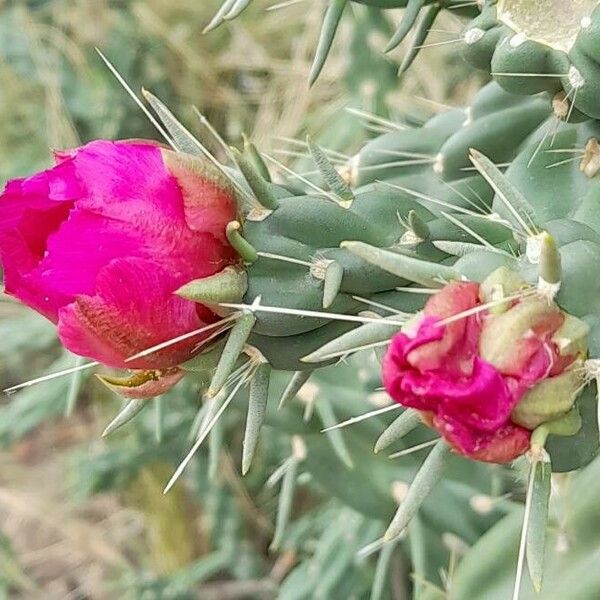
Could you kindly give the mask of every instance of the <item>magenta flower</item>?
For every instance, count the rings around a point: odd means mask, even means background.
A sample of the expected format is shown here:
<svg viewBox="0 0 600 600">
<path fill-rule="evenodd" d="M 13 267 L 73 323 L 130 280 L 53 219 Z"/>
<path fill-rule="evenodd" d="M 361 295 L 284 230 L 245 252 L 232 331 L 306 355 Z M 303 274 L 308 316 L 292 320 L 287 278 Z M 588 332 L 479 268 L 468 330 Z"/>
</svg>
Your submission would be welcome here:
<svg viewBox="0 0 600 600">
<path fill-rule="evenodd" d="M 57 324 L 59 337 L 66 348 L 79 355 L 89 357 L 111 367 L 162 370 L 169 370 L 191 357 L 202 337 L 197 336 L 131 362 L 125 360 L 138 352 L 214 322 L 218 318 L 207 308 L 172 294 L 190 280 L 211 276 L 238 259 L 225 238 L 226 224 L 237 217 L 235 197 L 228 184 L 200 160 L 166 150 L 153 143 L 95 141 L 75 150 L 56 154 L 56 166 L 30 177 L 9 181 L 0 199 L 0 256 L 4 269 L 6 291 Z M 170 371 L 171 381 L 178 378 Z"/>
<path fill-rule="evenodd" d="M 424 421 L 438 431 L 457 452 L 478 460 L 501 463 L 507 462 L 524 453 L 529 447 L 530 431 L 514 422 L 511 414 L 524 395 L 540 381 L 558 375 L 572 363 L 576 356 L 562 356 L 552 337 L 564 322 L 564 316 L 555 305 L 531 296 L 515 302 L 501 314 L 494 314 L 486 310 L 471 311 L 481 304 L 479 283 L 450 283 L 429 299 L 422 314 L 412 328 L 395 336 L 384 361 L 383 378 L 385 386 L 392 398 L 401 404 L 421 411 Z M 465 313 L 461 318 L 450 318 Z"/>
</svg>

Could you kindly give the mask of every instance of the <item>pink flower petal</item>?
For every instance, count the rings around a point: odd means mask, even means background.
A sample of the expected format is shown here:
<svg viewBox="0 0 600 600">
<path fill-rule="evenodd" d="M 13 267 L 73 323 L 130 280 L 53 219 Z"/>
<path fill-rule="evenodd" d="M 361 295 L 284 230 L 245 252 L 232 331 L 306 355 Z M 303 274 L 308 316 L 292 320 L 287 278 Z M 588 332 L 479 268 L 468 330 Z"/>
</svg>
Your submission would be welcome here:
<svg viewBox="0 0 600 600">
<path fill-rule="evenodd" d="M 424 344 L 420 344 L 409 354 L 408 359 L 411 364 L 422 371 L 441 368 L 455 371 L 457 374 L 467 372 L 471 369 L 471 359 L 476 352 L 479 333 L 478 318 L 471 316 L 448 323 L 443 329 L 443 335 L 433 341 Z M 468 282 L 456 282 L 448 285 L 428 300 L 423 313 L 431 319 L 426 322 L 439 321 L 454 316 L 473 308 L 479 304 L 479 284 Z"/>
<path fill-rule="evenodd" d="M 196 336 L 143 358 L 127 363 L 126 359 L 141 351 L 202 327 L 195 304 L 172 294 L 178 286 L 172 275 L 157 264 L 147 260 L 137 258 L 115 259 L 98 273 L 96 296 L 79 296 L 76 301 L 61 310 L 59 314 L 59 336 L 64 345 L 74 353 L 92 358 L 112 367 L 140 369 L 164 369 L 178 365 L 192 356 L 198 343 L 208 334 Z"/>
<path fill-rule="evenodd" d="M 464 426 L 459 421 L 435 416 L 433 424 L 446 440 L 457 452 L 475 460 L 486 462 L 501 464 L 509 462 L 524 454 L 529 448 L 531 432 L 521 427 L 508 423 L 491 432 L 480 432 Z"/>
</svg>

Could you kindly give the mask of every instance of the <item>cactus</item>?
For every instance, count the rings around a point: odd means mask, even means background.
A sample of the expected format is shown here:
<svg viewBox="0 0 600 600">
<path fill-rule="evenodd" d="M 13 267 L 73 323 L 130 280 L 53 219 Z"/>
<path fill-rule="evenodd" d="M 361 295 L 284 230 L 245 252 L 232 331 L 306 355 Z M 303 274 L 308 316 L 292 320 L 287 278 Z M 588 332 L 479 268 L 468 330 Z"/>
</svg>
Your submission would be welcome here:
<svg viewBox="0 0 600 600">
<path fill-rule="evenodd" d="M 479 93 L 470 110 L 454 110 L 434 118 L 419 130 L 391 131 L 369 142 L 339 174 L 320 147 L 307 142 L 326 188 L 305 179 L 312 194 L 291 193 L 284 185 L 270 183 L 252 163 L 251 146 L 234 156 L 250 198 L 243 226 L 235 222 L 229 239 L 247 264 L 244 289 L 236 287 L 239 298 L 231 303 L 231 285 L 220 307 L 241 311 L 214 370 L 208 394 L 217 397 L 245 350 L 252 364 L 269 364 L 273 369 L 296 372 L 287 400 L 297 394 L 306 378 L 303 374 L 363 348 L 386 345 L 405 320 L 423 304 L 423 295 L 411 293 L 411 284 L 434 289 L 441 280 L 466 279 L 491 286 L 489 277 L 502 267 L 543 298 L 554 299 L 570 318 L 578 317 L 585 336 L 589 328 L 590 359 L 586 364 L 586 388 L 569 414 L 574 398 L 569 391 L 567 404 L 549 416 L 530 418 L 532 406 L 546 406 L 554 395 L 528 399 L 527 408 L 512 417 L 534 430 L 531 442 L 531 480 L 537 482 L 538 472 L 562 472 L 580 468 L 594 458 L 598 448 L 595 389 L 598 320 L 596 294 L 582 295 L 583 276 L 593 268 L 600 250 L 595 225 L 596 188 L 593 149 L 598 127 L 592 122 L 566 125 L 550 141 L 543 130 L 555 120 L 551 97 L 515 98 L 493 83 Z M 440 443 L 423 464 L 383 540 L 394 539 L 403 531 L 447 468 L 444 447 Z M 333 465 L 323 472 L 325 452 L 320 455 L 314 477 L 324 476 L 331 491 L 359 510 L 372 510 L 357 504 L 349 472 L 336 484 Z M 330 441 L 337 459 L 355 471 L 359 459 L 332 430 Z M 262 416 L 249 412 L 246 441 L 254 450 Z M 316 405 L 323 424 L 330 430 L 336 421 L 320 394 Z M 187 296 L 203 303 L 215 302 L 213 289 Z M 578 161 L 557 160 L 557 151 L 579 149 Z M 171 117 L 163 120 L 175 140 L 180 127 Z M 578 333 L 568 330 L 565 347 L 575 347 Z M 544 486 L 535 484 L 532 502 L 541 502 Z M 318 447 L 313 441 L 297 460 L 306 460 Z M 511 162 L 504 174 L 493 162 Z M 375 467 L 366 470 L 363 478 L 371 480 Z M 265 395 L 259 404 L 261 415 L 268 401 Z M 541 560 L 538 554 L 529 559 L 531 564 Z M 223 289 L 218 278 L 214 290 Z M 543 526 L 544 513 L 536 523 Z"/>
<path fill-rule="evenodd" d="M 227 162 L 217 162 L 155 95 L 145 94 L 175 151 L 234 192 L 240 216 L 227 224 L 226 237 L 239 259 L 211 276 L 186 282 L 176 295 L 207 307 L 220 317 L 209 347 L 183 363 L 187 401 L 173 408 L 180 396 L 172 389 L 157 406 L 153 433 L 170 459 L 180 458 L 187 445 L 180 437 L 180 421 L 192 422 L 192 447 L 165 487 L 170 490 L 202 444 L 209 446 L 205 472 L 216 478 L 224 436 L 238 430 L 241 472 L 251 479 L 256 463 L 284 460 L 275 472 L 280 487 L 270 551 L 305 549 L 314 524 L 305 514 L 294 521 L 294 499 L 304 486 L 330 499 L 314 519 L 324 526 L 310 560 L 300 562 L 280 585 L 281 598 L 346 597 L 371 592 L 372 599 L 382 597 L 388 563 L 398 551 L 411 555 L 415 598 L 435 597 L 442 587 L 455 599 L 504 597 L 516 571 L 515 598 L 519 596 L 522 572 L 527 561 L 533 590 L 541 590 L 545 563 L 552 565 L 551 582 L 565 562 L 559 553 L 570 526 L 581 531 L 580 515 L 594 512 L 582 498 L 595 479 L 596 461 L 559 500 L 582 503 L 575 517 L 554 514 L 557 508 L 550 496 L 550 480 L 563 481 L 562 473 L 583 469 L 598 454 L 597 381 L 600 371 L 600 284 L 591 277 L 600 257 L 597 174 L 600 170 L 593 48 L 595 2 L 579 1 L 555 39 L 549 40 L 530 14 L 534 3 L 503 0 L 486 4 L 465 32 L 465 54 L 472 63 L 491 72 L 496 80 L 480 90 L 468 108 L 449 110 L 412 129 L 384 120 L 387 132 L 368 141 L 345 165 L 333 165 L 331 152 L 310 138 L 305 141 L 317 174 L 304 176 L 262 153 L 247 139 L 242 149 L 226 148 Z M 512 423 L 527 431 L 527 453 L 514 466 L 529 473 L 524 512 L 502 496 L 519 490 L 502 468 L 462 458 L 451 436 L 433 437 L 428 425 L 438 426 L 427 408 L 402 409 L 388 400 L 375 408 L 381 382 L 380 352 L 416 325 L 427 298 L 450 282 L 473 282 L 494 320 L 478 348 L 489 363 L 509 368 L 520 341 L 537 336 L 535 318 L 561 315 L 551 337 L 561 356 L 575 357 L 564 370 L 537 381 L 511 410 Z M 148 441 L 148 400 L 134 392 L 151 381 L 138 373 L 127 379 L 103 377 L 103 383 L 129 400 L 104 431 L 107 436 L 127 427 L 137 427 Z M 240 549 L 219 516 L 234 528 L 240 526 L 218 489 L 214 518 L 218 553 L 199 568 L 198 581 L 221 569 L 233 569 Z M 375 8 L 405 8 L 404 18 L 388 49 L 395 47 L 415 25 L 420 12 L 427 11 L 415 37 L 422 40 L 440 8 L 461 8 L 461 2 L 361 1 Z M 346 2 L 329 5 L 312 78 L 321 70 Z M 227 0 L 209 27 L 238 16 L 251 2 Z M 450 580 L 438 574 L 466 545 L 475 544 Z M 357 552 L 363 557 L 381 549 L 377 565 L 352 566 Z M 396 444 L 399 466 L 377 454 Z M 151 465 L 157 455 L 138 450 L 136 461 Z M 67 404 L 70 411 L 81 381 L 74 378 Z M 201 390 L 203 405 L 188 401 L 192 387 Z M 558 535 L 547 534 L 548 516 L 560 524 Z M 586 539 L 576 539 L 577 555 L 585 556 Z M 481 569 L 480 553 L 489 559 L 488 569 Z M 178 411 L 179 422 L 174 425 L 167 416 Z M 248 569 L 261 573 L 265 567 L 252 563 Z M 158 594 L 178 593 L 160 585 Z M 135 475 L 121 472 L 126 484 Z M 424 542 L 437 550 L 423 552 Z"/>
</svg>

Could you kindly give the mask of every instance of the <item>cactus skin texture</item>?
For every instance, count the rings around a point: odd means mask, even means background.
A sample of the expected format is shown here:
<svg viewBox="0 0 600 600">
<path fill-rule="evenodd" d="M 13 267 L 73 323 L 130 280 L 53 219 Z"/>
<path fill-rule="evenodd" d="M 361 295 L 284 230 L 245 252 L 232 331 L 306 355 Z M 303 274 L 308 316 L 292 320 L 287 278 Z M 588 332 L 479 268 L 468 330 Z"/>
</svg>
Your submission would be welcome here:
<svg viewBox="0 0 600 600">
<path fill-rule="evenodd" d="M 520 0 L 502 0 L 486 3 L 480 14 L 464 28 L 462 52 L 467 61 L 477 68 L 490 72 L 498 83 L 508 91 L 517 94 L 535 94 L 546 91 L 556 94 L 557 99 L 565 104 L 570 120 L 582 120 L 586 118 L 600 118 L 600 94 L 600 8 L 595 0 L 582 0 L 566 3 L 561 0 L 546 2 L 527 2 Z"/>
</svg>

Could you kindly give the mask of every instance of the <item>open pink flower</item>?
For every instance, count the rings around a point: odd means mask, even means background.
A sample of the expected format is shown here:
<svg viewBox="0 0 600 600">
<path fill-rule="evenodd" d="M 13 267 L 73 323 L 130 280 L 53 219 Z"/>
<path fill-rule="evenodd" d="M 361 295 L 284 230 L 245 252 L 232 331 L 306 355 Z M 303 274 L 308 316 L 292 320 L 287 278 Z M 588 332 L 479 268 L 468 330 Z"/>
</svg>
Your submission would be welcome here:
<svg viewBox="0 0 600 600">
<path fill-rule="evenodd" d="M 516 302 L 503 314 L 495 315 L 485 310 L 474 310 L 481 304 L 479 283 L 450 283 L 429 299 L 419 320 L 413 324 L 413 330 L 400 333 L 394 337 L 384 362 L 383 371 L 384 384 L 391 396 L 402 405 L 422 411 L 425 422 L 436 428 L 457 452 L 478 460 L 501 463 L 510 461 L 525 452 L 529 447 L 530 431 L 512 422 L 511 413 L 526 392 L 541 380 L 557 374 L 572 362 L 575 357 L 561 357 L 551 338 L 565 319 L 560 311 L 543 300 L 527 299 Z"/>
<path fill-rule="evenodd" d="M 75 150 L 56 154 L 56 166 L 28 178 L 9 181 L 0 199 L 0 255 L 4 269 L 6 291 L 57 324 L 60 340 L 71 352 L 97 360 L 108 366 L 141 369 L 170 369 L 191 357 L 202 336 L 197 336 L 135 361 L 126 362 L 127 358 L 145 349 L 209 324 L 218 318 L 207 308 L 172 294 L 188 281 L 212 275 L 238 259 L 225 238 L 226 223 L 236 218 L 236 198 L 226 182 L 196 158 L 167 151 L 154 143 L 95 141 Z"/>
</svg>

